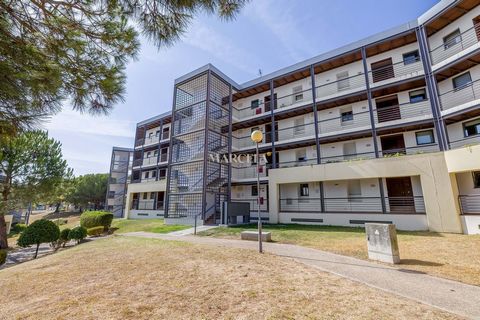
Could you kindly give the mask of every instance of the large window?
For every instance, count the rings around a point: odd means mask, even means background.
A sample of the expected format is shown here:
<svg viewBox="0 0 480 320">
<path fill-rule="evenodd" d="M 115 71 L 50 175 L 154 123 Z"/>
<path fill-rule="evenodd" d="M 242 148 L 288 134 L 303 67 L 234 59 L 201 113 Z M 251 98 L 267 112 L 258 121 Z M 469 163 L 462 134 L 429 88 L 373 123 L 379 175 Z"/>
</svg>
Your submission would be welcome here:
<svg viewBox="0 0 480 320">
<path fill-rule="evenodd" d="M 354 112 L 350 109 L 346 110 L 342 110 L 341 115 L 341 121 L 342 123 L 352 121 L 354 118 L 353 113 Z"/>
<path fill-rule="evenodd" d="M 307 184 L 300 184 L 300 190 L 299 195 L 302 197 L 308 197 L 309 195 L 309 185 Z"/>
<path fill-rule="evenodd" d="M 480 118 L 477 119 L 472 121 L 466 122 L 463 125 L 464 129 L 464 133 L 465 137 L 473 136 L 475 135 L 479 135 L 480 133 Z"/>
<path fill-rule="evenodd" d="M 258 188 L 255 184 L 254 186 L 251 186 L 251 196 L 258 196 Z"/>
<path fill-rule="evenodd" d="M 411 52 L 403 54 L 403 59 L 404 65 L 406 65 L 414 63 L 419 61 L 420 59 L 418 50 L 416 50 Z"/>
<path fill-rule="evenodd" d="M 251 103 L 251 109 L 257 109 L 255 108 L 259 107 L 260 103 L 259 99 L 255 99 L 257 100 L 252 100 Z"/>
<path fill-rule="evenodd" d="M 474 188 L 480 188 L 480 171 L 477 171 L 472 173 L 473 179 Z"/>
<path fill-rule="evenodd" d="M 292 92 L 293 90 L 293 103 L 295 103 L 303 100 L 304 96 L 303 95 L 302 88 L 301 84 L 300 86 L 293 87 Z"/>
<path fill-rule="evenodd" d="M 447 49 L 456 45 L 456 44 L 461 42 L 462 38 L 461 39 L 461 34 L 459 29 L 456 30 L 443 38 L 444 46 L 445 49 Z"/>
<path fill-rule="evenodd" d="M 424 131 L 416 132 L 416 137 L 417 145 L 421 145 L 430 144 L 434 143 L 434 137 L 433 130 L 428 130 Z"/>
<path fill-rule="evenodd" d="M 350 86 L 349 79 L 349 75 L 348 71 L 343 72 L 339 73 L 336 75 L 337 81 L 337 87 L 338 91 L 341 91 L 349 88 Z"/>
<path fill-rule="evenodd" d="M 463 88 L 472 82 L 470 72 L 467 72 L 463 74 L 452 79 L 453 84 L 453 88 L 456 90 L 459 90 Z"/>
<path fill-rule="evenodd" d="M 414 103 L 421 102 L 427 100 L 426 92 L 425 89 L 419 89 L 421 90 L 417 90 L 409 92 L 410 103 Z"/>
</svg>

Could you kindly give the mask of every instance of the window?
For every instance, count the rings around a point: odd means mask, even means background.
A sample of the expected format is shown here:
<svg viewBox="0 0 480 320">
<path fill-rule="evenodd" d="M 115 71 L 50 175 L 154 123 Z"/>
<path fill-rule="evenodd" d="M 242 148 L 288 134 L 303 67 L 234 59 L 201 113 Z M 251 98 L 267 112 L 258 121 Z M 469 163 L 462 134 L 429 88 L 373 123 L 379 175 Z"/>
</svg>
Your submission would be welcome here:
<svg viewBox="0 0 480 320">
<path fill-rule="evenodd" d="M 362 193 L 361 192 L 361 187 L 360 180 L 349 180 L 347 185 L 348 199 L 349 202 L 361 202 L 361 199 L 358 197 L 361 197 Z"/>
<path fill-rule="evenodd" d="M 146 193 L 143 193 L 143 199 L 146 200 L 148 199 L 148 193 L 144 192 Z"/>
<path fill-rule="evenodd" d="M 153 132 L 149 132 L 148 137 L 151 138 L 152 138 L 153 134 Z"/>
<path fill-rule="evenodd" d="M 149 150 L 146 155 L 146 158 L 150 158 L 151 154 L 151 153 Z"/>
<path fill-rule="evenodd" d="M 146 172 L 145 173 L 145 179 L 148 179 L 149 177 L 149 173 L 151 172 L 148 171 Z"/>
<path fill-rule="evenodd" d="M 475 171 L 477 172 L 472 172 L 474 188 L 480 188 L 480 171 Z"/>
<path fill-rule="evenodd" d="M 252 100 L 251 103 L 251 109 L 255 109 L 259 107 L 260 103 L 259 99 L 255 99 L 257 100 Z"/>
<path fill-rule="evenodd" d="M 303 97 L 302 86 L 295 86 L 297 87 L 293 87 L 292 92 L 293 90 L 293 103 L 295 103 L 303 100 Z"/>
<path fill-rule="evenodd" d="M 297 150 L 296 153 L 296 157 L 298 162 L 306 161 L 307 160 L 306 151 L 305 149 L 300 149 L 302 150 Z"/>
<path fill-rule="evenodd" d="M 434 143 L 434 137 L 433 130 L 428 130 L 424 131 L 416 132 L 416 139 L 417 145 L 421 145 L 430 144 Z"/>
<path fill-rule="evenodd" d="M 152 171 L 151 177 L 154 178 L 158 175 L 157 174 L 156 170 L 154 171 Z"/>
<path fill-rule="evenodd" d="M 160 133 L 160 130 L 158 130 L 155 132 L 155 136 L 158 137 L 159 137 Z"/>
<path fill-rule="evenodd" d="M 341 91 L 349 88 L 350 87 L 349 80 L 349 76 L 348 71 L 343 72 L 339 73 L 336 75 L 337 81 L 337 87 L 338 91 Z"/>
<path fill-rule="evenodd" d="M 459 29 L 456 30 L 443 38 L 444 46 L 445 50 L 456 45 L 456 44 L 461 42 L 462 38 L 461 39 L 461 34 Z"/>
<path fill-rule="evenodd" d="M 160 169 L 159 172 L 159 178 L 165 178 L 166 176 L 166 169 Z"/>
<path fill-rule="evenodd" d="M 426 93 L 425 89 L 420 89 L 422 90 L 417 90 L 409 92 L 410 102 L 411 103 L 415 103 L 427 100 Z"/>
<path fill-rule="evenodd" d="M 464 88 L 465 86 L 469 85 L 472 81 L 470 73 L 471 72 L 467 72 L 463 74 L 452 79 L 453 87 L 455 90 L 459 90 Z"/>
<path fill-rule="evenodd" d="M 169 127 L 165 127 L 167 128 L 163 128 L 162 133 L 163 136 L 162 139 L 168 139 L 169 137 Z"/>
<path fill-rule="evenodd" d="M 251 196 L 258 196 L 258 189 L 256 185 L 255 186 L 251 186 Z"/>
<path fill-rule="evenodd" d="M 158 153 L 158 150 L 155 150 L 153 156 L 156 157 L 157 157 Z"/>
<path fill-rule="evenodd" d="M 404 65 L 406 65 L 414 63 L 420 61 L 419 53 L 418 50 L 416 50 L 411 52 L 403 54 L 403 59 Z"/>
<path fill-rule="evenodd" d="M 480 133 L 480 118 L 477 119 L 472 121 L 466 122 L 463 125 L 464 129 L 464 133 L 465 137 L 473 136 L 475 135 L 479 135 Z"/>
<path fill-rule="evenodd" d="M 309 185 L 307 184 L 300 184 L 300 191 L 299 193 L 301 197 L 308 197 L 309 195 Z"/>
<path fill-rule="evenodd" d="M 155 198 L 156 193 L 155 192 L 151 192 L 150 195 L 150 199 L 152 200 L 156 199 Z"/>
<path fill-rule="evenodd" d="M 350 108 L 350 110 L 346 110 L 342 112 L 341 113 L 341 120 L 342 124 L 344 122 L 352 121 L 353 119 L 353 112 Z"/>
<path fill-rule="evenodd" d="M 294 119 L 294 135 L 297 135 L 305 133 L 305 129 L 304 118 L 302 117 L 300 118 Z"/>
</svg>

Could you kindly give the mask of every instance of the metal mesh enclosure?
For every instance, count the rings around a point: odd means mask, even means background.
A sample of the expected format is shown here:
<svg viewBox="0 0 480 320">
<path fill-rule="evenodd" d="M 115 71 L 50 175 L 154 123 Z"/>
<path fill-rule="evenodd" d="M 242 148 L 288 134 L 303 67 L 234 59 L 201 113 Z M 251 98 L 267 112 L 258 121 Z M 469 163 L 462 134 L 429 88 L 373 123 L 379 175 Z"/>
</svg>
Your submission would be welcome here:
<svg viewBox="0 0 480 320">
<path fill-rule="evenodd" d="M 203 183 L 204 179 L 203 170 L 203 161 L 199 161 L 195 162 L 190 162 L 182 164 L 171 166 L 169 173 L 169 193 L 178 193 L 197 192 L 201 192 L 203 189 Z"/>
<path fill-rule="evenodd" d="M 179 136 L 172 137 L 172 163 L 186 162 L 189 161 L 203 160 L 204 156 L 205 146 L 205 131 L 200 131 L 202 132 L 191 133 Z"/>
</svg>

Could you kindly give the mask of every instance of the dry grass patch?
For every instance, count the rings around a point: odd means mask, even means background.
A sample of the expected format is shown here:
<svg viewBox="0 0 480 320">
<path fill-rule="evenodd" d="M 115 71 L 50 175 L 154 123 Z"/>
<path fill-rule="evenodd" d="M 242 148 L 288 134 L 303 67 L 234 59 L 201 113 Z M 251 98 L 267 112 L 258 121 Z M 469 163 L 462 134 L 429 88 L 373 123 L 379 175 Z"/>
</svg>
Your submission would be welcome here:
<svg viewBox="0 0 480 320">
<path fill-rule="evenodd" d="M 480 235 L 451 234 L 427 232 L 400 232 L 398 234 L 399 248 L 402 268 L 415 270 L 442 277 L 475 285 L 480 285 Z M 265 225 L 265 230 L 272 232 L 272 238 L 275 242 L 294 244 L 323 250 L 364 259 L 368 259 L 365 234 L 364 228 L 333 227 L 323 226 L 291 225 Z M 243 227 L 217 228 L 200 233 L 200 235 L 226 238 L 239 239 L 241 231 L 255 226 Z"/>
<path fill-rule="evenodd" d="M 249 250 L 219 248 L 149 239 L 115 237 L 84 244 L 62 252 L 0 271 L 1 319 L 223 319 L 455 319 L 456 317 L 428 306 L 383 292 L 303 265 L 292 260 L 267 254 L 261 255 Z"/>
</svg>

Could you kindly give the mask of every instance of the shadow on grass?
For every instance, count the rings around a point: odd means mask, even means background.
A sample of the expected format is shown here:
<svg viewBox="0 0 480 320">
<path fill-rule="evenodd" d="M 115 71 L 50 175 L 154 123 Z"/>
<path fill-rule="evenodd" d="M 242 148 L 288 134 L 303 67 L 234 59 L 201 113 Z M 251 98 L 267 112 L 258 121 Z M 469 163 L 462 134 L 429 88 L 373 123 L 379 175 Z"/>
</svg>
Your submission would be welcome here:
<svg viewBox="0 0 480 320">
<path fill-rule="evenodd" d="M 428 261 L 421 260 L 415 259 L 401 259 L 400 265 L 413 266 L 431 266 L 435 267 L 439 266 L 443 266 L 444 264 Z"/>
</svg>

